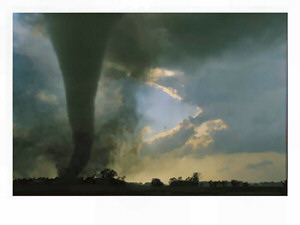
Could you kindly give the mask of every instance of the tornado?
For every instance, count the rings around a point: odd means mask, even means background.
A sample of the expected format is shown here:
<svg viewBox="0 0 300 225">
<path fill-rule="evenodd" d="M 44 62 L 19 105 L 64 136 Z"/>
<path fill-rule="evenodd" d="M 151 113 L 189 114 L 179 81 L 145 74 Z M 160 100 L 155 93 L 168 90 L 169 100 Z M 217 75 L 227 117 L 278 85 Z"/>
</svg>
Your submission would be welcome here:
<svg viewBox="0 0 300 225">
<path fill-rule="evenodd" d="M 64 172 L 59 176 L 66 177 L 77 177 L 84 168 L 89 160 L 94 138 L 94 123 L 95 97 L 100 76 L 101 67 L 109 34 L 113 25 L 119 18 L 121 14 L 106 14 L 62 13 L 56 14 L 44 14 L 47 25 L 47 29 L 57 57 L 62 73 L 64 82 L 66 97 L 68 117 L 72 130 L 74 150 L 69 163 Z"/>
</svg>

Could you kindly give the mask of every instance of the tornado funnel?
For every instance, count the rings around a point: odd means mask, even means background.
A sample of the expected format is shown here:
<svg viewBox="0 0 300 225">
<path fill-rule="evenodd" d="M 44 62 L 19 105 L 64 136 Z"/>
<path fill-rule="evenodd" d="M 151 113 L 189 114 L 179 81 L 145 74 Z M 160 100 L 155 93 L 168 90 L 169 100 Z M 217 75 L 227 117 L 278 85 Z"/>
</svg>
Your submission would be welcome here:
<svg viewBox="0 0 300 225">
<path fill-rule="evenodd" d="M 102 62 L 109 33 L 114 23 L 120 14 L 98 14 L 72 13 L 60 14 L 45 14 L 47 24 L 48 32 L 55 50 L 62 73 L 65 87 L 66 98 L 69 121 L 72 128 L 74 148 L 74 151 L 68 166 L 65 171 L 61 176 L 70 177 L 76 177 L 81 172 L 88 162 L 94 138 L 94 104 L 100 73 Z"/>
</svg>

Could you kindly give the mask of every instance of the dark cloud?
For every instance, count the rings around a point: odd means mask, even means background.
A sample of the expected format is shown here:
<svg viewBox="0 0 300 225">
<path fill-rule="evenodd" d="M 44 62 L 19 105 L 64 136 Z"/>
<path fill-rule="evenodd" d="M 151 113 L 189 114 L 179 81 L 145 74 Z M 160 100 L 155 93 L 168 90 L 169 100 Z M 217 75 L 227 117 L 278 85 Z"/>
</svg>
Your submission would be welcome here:
<svg viewBox="0 0 300 225">
<path fill-rule="evenodd" d="M 14 127 L 14 134 L 13 141 L 14 147 L 13 156 L 14 176 L 19 177 L 29 177 L 35 170 L 35 175 L 39 173 L 39 171 L 36 171 L 36 166 L 38 162 L 38 158 L 41 156 L 45 158 L 45 162 L 46 161 L 52 162 L 57 171 L 57 175 L 63 172 L 66 164 L 69 160 L 72 151 L 71 150 L 72 143 L 70 138 L 71 132 L 68 128 L 68 124 L 65 123 L 61 124 L 58 123 L 46 126 L 45 124 L 41 124 L 40 126 L 32 128 L 31 130 L 24 130 L 16 125 Z M 20 135 L 16 134 L 16 130 L 20 129 L 24 133 L 27 135 Z"/>
<path fill-rule="evenodd" d="M 157 25 L 167 30 L 167 39 L 169 44 L 165 46 L 164 52 L 165 56 L 162 60 L 164 61 L 164 66 L 182 62 L 183 60 L 188 66 L 197 62 L 201 64 L 212 57 L 217 57 L 225 50 L 235 47 L 242 39 L 245 56 L 250 52 L 252 47 L 256 46 L 263 47 L 286 40 L 286 24 L 287 18 L 286 14 L 275 14 L 269 13 L 265 14 L 253 13 L 246 13 L 242 14 L 234 13 L 220 13 L 196 14 L 150 14 L 148 17 Z"/>
<path fill-rule="evenodd" d="M 203 13 L 199 14 L 195 13 L 186 14 L 178 13 L 163 14 L 157 13 L 155 14 L 124 14 L 121 21 L 115 28 L 113 33 L 110 39 L 110 43 L 106 54 L 109 59 L 127 67 L 131 72 L 133 77 L 140 76 L 145 70 L 152 66 L 177 67 L 178 63 L 185 66 L 185 70 L 189 71 L 193 69 L 195 63 L 199 64 L 204 64 L 207 60 L 218 56 L 228 49 L 230 49 L 240 44 L 245 58 L 251 52 L 253 47 L 267 48 L 272 45 L 286 40 L 286 28 L 287 16 L 283 13 L 269 13 L 265 14 L 261 13 L 245 13 L 241 14 L 237 13 Z"/>
<path fill-rule="evenodd" d="M 140 79 L 144 79 L 146 75 L 145 72 L 148 69 L 155 63 L 158 57 L 166 43 L 166 34 L 165 29 L 155 26 L 153 26 L 145 14 L 124 14 L 121 20 L 114 28 L 107 47 L 106 55 L 107 59 L 125 67 L 129 72 L 132 77 Z"/>
</svg>

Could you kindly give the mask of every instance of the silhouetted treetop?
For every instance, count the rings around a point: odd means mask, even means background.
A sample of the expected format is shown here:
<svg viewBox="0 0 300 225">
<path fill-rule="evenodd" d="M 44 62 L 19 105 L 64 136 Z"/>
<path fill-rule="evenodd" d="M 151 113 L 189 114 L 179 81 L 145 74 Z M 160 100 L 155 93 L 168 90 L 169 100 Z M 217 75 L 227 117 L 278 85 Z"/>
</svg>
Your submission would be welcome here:
<svg viewBox="0 0 300 225">
<path fill-rule="evenodd" d="M 164 186 L 164 185 L 161 181 L 161 180 L 157 178 L 153 178 L 151 182 L 151 185 L 154 186 Z"/>
<path fill-rule="evenodd" d="M 94 178 L 101 178 L 108 179 L 112 179 L 116 177 L 118 175 L 116 171 L 106 168 L 104 169 L 100 172 L 96 172 L 94 176 Z"/>
</svg>

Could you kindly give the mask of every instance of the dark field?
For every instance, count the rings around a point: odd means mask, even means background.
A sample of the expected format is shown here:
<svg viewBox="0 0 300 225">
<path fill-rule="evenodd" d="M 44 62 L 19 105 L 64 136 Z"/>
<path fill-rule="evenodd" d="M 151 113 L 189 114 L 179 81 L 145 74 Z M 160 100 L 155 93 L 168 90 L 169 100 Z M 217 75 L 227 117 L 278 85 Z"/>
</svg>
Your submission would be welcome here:
<svg viewBox="0 0 300 225">
<path fill-rule="evenodd" d="M 81 196 L 79 195 L 88 196 L 287 196 L 287 190 L 286 186 L 248 186 L 234 187 L 230 186 L 226 187 L 204 187 L 199 185 L 185 186 L 172 186 L 168 185 L 160 186 L 155 186 L 144 184 L 136 184 L 123 182 L 110 184 L 101 182 L 88 182 L 82 183 L 74 181 L 74 182 L 63 183 L 59 182 L 53 182 L 50 180 L 45 181 L 36 181 L 26 182 L 14 181 L 13 190 L 13 195 L 16 196 Z"/>
</svg>

